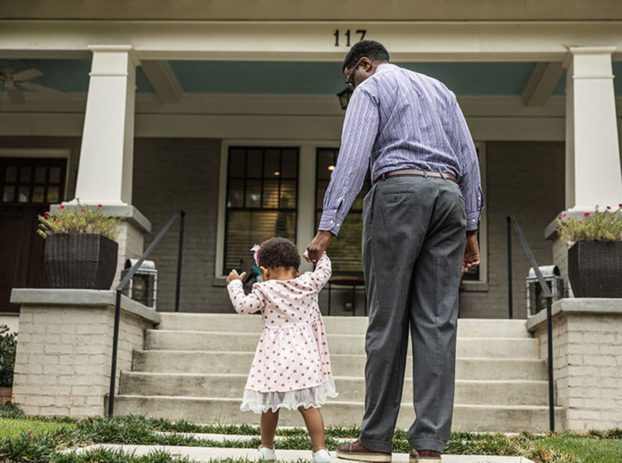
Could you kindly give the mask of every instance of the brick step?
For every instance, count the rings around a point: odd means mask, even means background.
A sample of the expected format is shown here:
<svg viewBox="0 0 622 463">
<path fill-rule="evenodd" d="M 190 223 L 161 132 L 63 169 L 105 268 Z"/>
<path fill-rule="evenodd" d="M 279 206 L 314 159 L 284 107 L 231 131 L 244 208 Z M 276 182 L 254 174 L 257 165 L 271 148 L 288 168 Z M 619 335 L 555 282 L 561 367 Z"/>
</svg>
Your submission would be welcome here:
<svg viewBox="0 0 622 463">
<path fill-rule="evenodd" d="M 237 314 L 205 314 L 160 312 L 161 320 L 158 329 L 166 330 L 189 331 L 229 332 L 234 326 L 236 332 L 260 332 L 262 328 L 262 321 L 261 316 L 257 315 L 242 316 Z M 458 319 L 458 337 L 505 337 L 530 338 L 531 336 L 526 329 L 526 320 L 488 319 Z M 327 331 L 332 334 L 365 334 L 368 323 L 367 317 L 332 316 L 325 316 L 324 321 Z"/>
<path fill-rule="evenodd" d="M 122 372 L 119 384 L 119 394 L 150 396 L 178 396 L 236 398 L 242 397 L 247 375 L 157 373 L 133 372 Z M 547 405 L 547 381 L 512 381 L 506 380 L 492 381 L 457 380 L 455 402 L 460 404 L 489 405 Z M 361 377 L 336 377 L 335 381 L 340 401 L 361 401 L 365 395 L 365 380 Z M 402 398 L 403 403 L 411 403 L 413 395 L 412 379 L 406 378 Z"/>
<path fill-rule="evenodd" d="M 226 351 L 254 352 L 259 338 L 259 333 L 238 332 L 214 332 L 163 330 L 146 330 L 145 349 L 150 350 L 160 349 L 167 350 L 179 350 Z M 468 337 L 457 339 L 457 357 L 520 358 L 538 358 L 538 343 L 536 339 L 530 338 L 513 338 Z M 328 341 L 331 354 L 364 354 L 364 335 L 328 334 Z"/>
<path fill-rule="evenodd" d="M 154 418 L 162 418 L 200 423 L 239 424 L 247 424 L 258 419 L 255 414 L 240 412 L 240 399 L 146 396 L 118 395 L 115 401 L 115 414 L 120 415 L 138 414 Z M 519 432 L 526 431 L 535 433 L 548 431 L 548 406 L 512 406 L 468 405 L 458 404 L 454 406 L 453 431 L 488 432 Z M 321 409 L 327 426 L 359 426 L 364 412 L 364 402 L 330 401 Z M 411 405 L 402 405 L 396 426 L 403 429 L 408 428 L 414 420 L 414 413 Z M 302 418 L 298 412 L 283 410 L 278 424 L 286 426 L 304 426 Z M 556 407 L 556 421 L 560 429 L 563 422 L 563 408 Z"/>
<path fill-rule="evenodd" d="M 145 372 L 215 374 L 247 374 L 254 356 L 254 352 L 179 351 L 175 350 L 134 350 L 132 370 Z M 546 361 L 537 359 L 504 359 L 482 358 L 458 358 L 456 362 L 456 375 L 457 379 L 488 380 L 546 380 Z M 366 355 L 346 355 L 332 354 L 331 358 L 333 374 L 337 376 L 364 376 Z M 406 366 L 406 377 L 412 376 L 412 358 L 408 358 Z"/>
</svg>

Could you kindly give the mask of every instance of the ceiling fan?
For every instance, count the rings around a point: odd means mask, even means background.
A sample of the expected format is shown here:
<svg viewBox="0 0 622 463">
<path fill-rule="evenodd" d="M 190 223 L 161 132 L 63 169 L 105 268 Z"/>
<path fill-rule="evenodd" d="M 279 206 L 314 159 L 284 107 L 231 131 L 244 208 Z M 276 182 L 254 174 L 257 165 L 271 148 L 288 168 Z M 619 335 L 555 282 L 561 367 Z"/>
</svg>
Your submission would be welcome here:
<svg viewBox="0 0 622 463">
<path fill-rule="evenodd" d="M 10 66 L 0 69 L 0 82 L 6 90 L 12 103 L 15 104 L 20 104 L 25 102 L 24 94 L 22 90 L 27 89 L 35 92 L 59 95 L 65 95 L 65 93 L 59 90 L 29 81 L 39 78 L 43 76 L 43 72 L 35 68 L 32 68 L 16 72 L 14 68 Z"/>
</svg>

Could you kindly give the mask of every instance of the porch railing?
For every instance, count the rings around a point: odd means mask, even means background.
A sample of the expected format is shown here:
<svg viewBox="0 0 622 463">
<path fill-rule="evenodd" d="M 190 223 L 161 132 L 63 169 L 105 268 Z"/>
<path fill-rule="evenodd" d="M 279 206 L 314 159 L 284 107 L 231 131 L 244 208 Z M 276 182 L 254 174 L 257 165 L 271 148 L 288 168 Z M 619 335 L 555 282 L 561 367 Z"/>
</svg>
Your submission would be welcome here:
<svg viewBox="0 0 622 463">
<path fill-rule="evenodd" d="M 539 284 L 542 290 L 543 295 L 546 299 L 547 339 L 547 360 L 548 392 L 549 420 L 549 428 L 551 432 L 555 432 L 555 414 L 554 391 L 553 358 L 552 319 L 552 302 L 553 296 L 550 288 L 546 283 L 531 249 L 517 220 L 512 216 L 507 216 L 507 256 L 508 278 L 508 306 L 509 318 L 513 319 L 512 254 L 512 234 L 515 234 L 528 260 L 530 265 L 534 270 Z"/>
<path fill-rule="evenodd" d="M 121 300 L 122 292 L 145 259 L 150 256 L 153 251 L 164 237 L 178 220 L 180 225 L 179 232 L 178 255 L 176 282 L 175 305 L 175 311 L 179 312 L 181 274 L 182 266 L 185 216 L 186 214 L 184 210 L 178 210 L 161 229 L 143 254 L 126 274 L 116 288 L 115 316 L 114 321 L 112 353 L 110 383 L 108 403 L 108 417 L 112 417 L 114 413 L 115 390 L 116 382 L 117 357 L 118 349 L 121 306 Z"/>
</svg>

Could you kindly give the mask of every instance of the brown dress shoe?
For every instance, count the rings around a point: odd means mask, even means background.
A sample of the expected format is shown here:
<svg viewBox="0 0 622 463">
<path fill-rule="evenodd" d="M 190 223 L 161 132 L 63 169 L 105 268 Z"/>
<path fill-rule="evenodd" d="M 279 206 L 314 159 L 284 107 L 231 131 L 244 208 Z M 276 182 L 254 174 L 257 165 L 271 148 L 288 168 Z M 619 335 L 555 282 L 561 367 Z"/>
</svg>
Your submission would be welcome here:
<svg viewBox="0 0 622 463">
<path fill-rule="evenodd" d="M 367 449 L 358 440 L 350 444 L 345 444 L 338 447 L 336 454 L 338 458 L 349 460 L 378 463 L 384 463 L 391 462 L 391 453 L 383 453 Z"/>
<path fill-rule="evenodd" d="M 412 449 L 410 453 L 409 462 L 412 463 L 442 463 L 441 456 L 441 452 L 429 450 L 419 450 L 419 451 Z"/>
</svg>

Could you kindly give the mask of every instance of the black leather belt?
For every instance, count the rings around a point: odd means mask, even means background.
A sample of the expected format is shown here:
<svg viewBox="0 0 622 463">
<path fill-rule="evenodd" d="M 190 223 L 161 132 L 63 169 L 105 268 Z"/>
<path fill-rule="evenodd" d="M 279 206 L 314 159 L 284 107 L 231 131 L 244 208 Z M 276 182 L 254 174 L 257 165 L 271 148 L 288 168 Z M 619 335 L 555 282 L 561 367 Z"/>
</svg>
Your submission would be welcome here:
<svg viewBox="0 0 622 463">
<path fill-rule="evenodd" d="M 376 183 L 387 178 L 397 176 L 415 176 L 424 177 L 441 178 L 446 180 L 450 180 L 457 183 L 457 179 L 453 174 L 431 171 L 425 171 L 414 169 L 402 169 L 400 170 L 396 170 L 384 173 L 375 179 L 374 183 Z"/>
</svg>

